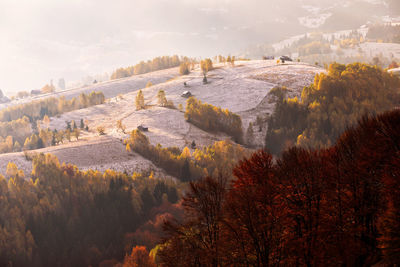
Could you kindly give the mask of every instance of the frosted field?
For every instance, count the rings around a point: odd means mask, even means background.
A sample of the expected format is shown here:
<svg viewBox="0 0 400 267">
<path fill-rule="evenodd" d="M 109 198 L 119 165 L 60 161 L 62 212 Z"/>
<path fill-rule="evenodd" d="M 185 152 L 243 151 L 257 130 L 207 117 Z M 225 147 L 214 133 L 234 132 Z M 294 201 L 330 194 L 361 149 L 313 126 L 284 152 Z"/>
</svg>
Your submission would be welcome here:
<svg viewBox="0 0 400 267">
<path fill-rule="evenodd" d="M 50 129 L 64 130 L 66 126 L 66 121 L 75 121 L 78 126 L 81 118 L 88 122 L 89 132 L 83 131 L 79 141 L 71 141 L 58 146 L 41 149 L 36 152 L 50 153 L 56 155 L 60 161 L 76 165 L 82 169 L 96 169 L 102 171 L 106 169 L 111 169 L 130 172 L 151 169 L 162 176 L 166 176 L 149 161 L 135 153 L 127 152 L 122 142 L 134 128 L 142 124 L 150 128 L 146 134 L 153 145 L 159 143 L 165 147 L 176 146 L 180 148 L 187 146 L 194 140 L 198 147 L 209 145 L 216 141 L 230 139 L 226 135 L 218 133 L 208 133 L 186 122 L 184 118 L 184 112 L 177 109 L 171 109 L 157 106 L 157 94 L 158 90 L 164 90 L 168 100 L 172 100 L 176 108 L 180 104 L 185 108 L 186 98 L 181 97 L 182 92 L 188 90 L 197 98 L 204 102 L 227 109 L 238 114 L 242 117 L 243 127 L 245 133 L 249 122 L 254 122 L 258 115 L 264 117 L 273 112 L 275 104 L 268 95 L 269 91 L 277 85 L 283 85 L 289 88 L 291 97 L 300 95 L 302 88 L 312 82 L 315 74 L 324 70 L 307 64 L 297 63 L 277 65 L 275 61 L 237 61 L 234 67 L 221 64 L 215 64 L 216 69 L 208 73 L 208 84 L 203 85 L 201 72 L 198 68 L 186 76 L 181 76 L 168 80 L 178 70 L 172 69 L 154 73 L 154 78 L 151 74 L 146 74 L 146 79 L 134 76 L 130 78 L 107 82 L 99 87 L 93 85 L 89 91 L 95 88 L 102 88 L 107 91 L 106 96 L 111 96 L 104 104 L 70 112 L 51 118 Z M 31 163 L 25 160 L 23 153 L 0 154 L 0 173 L 4 173 L 8 162 L 13 161 L 26 173 L 31 173 Z M 138 91 L 149 81 L 161 81 L 156 85 L 142 89 L 147 107 L 143 110 L 136 111 L 134 103 Z M 266 131 L 266 126 L 260 131 L 256 126 L 254 130 L 258 146 L 262 148 Z M 126 135 L 116 129 L 117 120 L 121 120 L 126 127 Z M 99 126 L 104 126 L 106 135 L 100 137 L 95 129 Z M 77 92 L 71 91 L 71 95 L 81 93 L 78 89 Z M 138 87 L 142 81 L 143 86 Z M 186 81 L 187 87 L 183 86 Z"/>
</svg>

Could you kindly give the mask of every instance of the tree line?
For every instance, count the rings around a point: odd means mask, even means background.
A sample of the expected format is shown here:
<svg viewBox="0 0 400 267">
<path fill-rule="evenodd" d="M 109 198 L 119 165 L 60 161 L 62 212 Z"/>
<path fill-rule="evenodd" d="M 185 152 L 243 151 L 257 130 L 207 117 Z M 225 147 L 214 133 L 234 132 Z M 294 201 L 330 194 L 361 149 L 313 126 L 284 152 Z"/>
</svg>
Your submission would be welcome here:
<svg viewBox="0 0 400 267">
<path fill-rule="evenodd" d="M 392 109 L 400 104 L 400 79 L 377 67 L 359 63 L 345 65 L 334 63 L 329 66 L 327 73 L 317 74 L 313 84 L 303 89 L 300 100 L 296 98 L 285 99 L 285 88 L 278 88 L 272 91 L 277 100 L 275 109 L 269 120 L 266 138 L 266 148 L 274 154 L 278 154 L 286 148 L 295 145 L 306 147 L 320 147 L 332 145 L 338 136 L 344 131 L 347 126 L 355 124 L 366 112 L 381 112 Z"/>
<path fill-rule="evenodd" d="M 370 39 L 381 40 L 386 43 L 400 43 L 400 26 L 398 25 L 374 24 L 376 25 L 374 25 L 370 26 L 366 37 Z"/>
<path fill-rule="evenodd" d="M 189 62 L 190 60 L 186 57 L 180 57 L 176 55 L 172 56 L 167 56 L 157 57 L 151 60 L 146 61 L 142 61 L 134 66 L 130 66 L 125 68 L 119 68 L 112 73 L 111 78 L 112 80 L 121 78 L 130 77 L 134 75 L 144 74 L 147 73 L 159 70 L 171 68 L 180 66 L 181 62 Z"/>
<path fill-rule="evenodd" d="M 160 245 L 158 256 L 162 266 L 371 266 L 377 264 L 388 266 L 399 263 L 400 195 L 400 110 L 395 110 L 376 116 L 364 117 L 353 127 L 344 132 L 333 146 L 315 150 L 293 147 L 287 150 L 275 161 L 269 152 L 261 151 L 240 162 L 234 170 L 235 179 L 230 182 L 225 176 L 207 177 L 191 183 L 182 203 L 186 216 L 182 222 L 171 220 L 164 225 L 167 236 Z"/>
<path fill-rule="evenodd" d="M 223 132 L 233 137 L 234 141 L 238 143 L 243 143 L 243 135 L 242 122 L 240 116 L 226 109 L 222 109 L 206 103 L 203 103 L 199 100 L 191 96 L 187 101 L 186 108 L 184 116 L 187 121 L 206 131 L 218 132 L 217 131 Z"/>
<path fill-rule="evenodd" d="M 192 154 L 187 146 L 182 150 L 176 147 L 163 148 L 159 143 L 155 146 L 151 145 L 148 137 L 138 130 L 133 130 L 129 139 L 125 140 L 126 148 L 129 151 L 133 151 L 150 160 L 157 166 L 165 170 L 168 174 L 177 178 L 183 182 L 193 181 L 198 179 L 203 176 L 210 175 L 215 175 L 222 174 L 229 175 L 233 167 L 238 161 L 248 154 L 248 151 L 239 145 L 226 141 L 219 141 L 207 147 L 201 148 L 196 148 Z"/>
<path fill-rule="evenodd" d="M 105 99 L 103 92 L 96 92 L 94 91 L 87 95 L 82 93 L 77 97 L 67 100 L 64 95 L 58 98 L 52 97 L 47 98 L 40 100 L 32 101 L 28 103 L 13 106 L 0 110 L 0 122 L 8 122 L 22 118 L 25 116 L 31 121 L 35 121 L 41 119 L 46 115 L 50 117 L 54 116 L 74 110 L 85 108 L 96 105 L 104 103 Z"/>
<path fill-rule="evenodd" d="M 44 99 L 6 108 L 0 111 L 0 153 L 16 152 L 22 149 L 34 149 L 44 147 L 49 139 L 47 137 L 51 131 L 48 129 L 40 129 L 38 122 L 50 116 L 55 116 L 67 112 L 78 109 L 86 108 L 95 105 L 104 104 L 105 98 L 102 92 L 93 92 L 88 95 L 83 93 L 69 100 L 62 96 L 58 98 L 53 97 Z M 63 141 L 58 138 L 55 131 L 54 142 L 49 143 L 53 145 Z M 70 129 L 70 134 L 77 136 L 77 131 L 73 132 L 74 129 Z M 69 139 L 68 135 L 63 136 Z"/>
</svg>

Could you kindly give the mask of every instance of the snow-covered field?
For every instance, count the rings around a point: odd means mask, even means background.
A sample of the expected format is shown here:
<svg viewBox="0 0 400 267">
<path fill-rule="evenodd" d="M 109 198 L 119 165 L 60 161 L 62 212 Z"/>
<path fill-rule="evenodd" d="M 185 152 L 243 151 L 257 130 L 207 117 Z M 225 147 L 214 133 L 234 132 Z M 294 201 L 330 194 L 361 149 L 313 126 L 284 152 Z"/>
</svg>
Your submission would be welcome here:
<svg viewBox="0 0 400 267">
<path fill-rule="evenodd" d="M 181 97 L 182 91 L 189 91 L 197 98 L 204 102 L 235 112 L 242 117 L 243 127 L 245 132 L 250 121 L 254 123 L 257 116 L 264 116 L 273 112 L 274 104 L 268 96 L 269 91 L 277 85 L 284 85 L 291 89 L 291 95 L 300 95 L 302 88 L 312 82 L 314 75 L 324 69 L 300 63 L 293 63 L 277 65 L 275 61 L 238 61 L 234 67 L 216 64 L 216 69 L 208 73 L 208 83 L 203 85 L 201 72 L 198 68 L 187 76 L 183 76 L 142 89 L 147 107 L 143 110 L 135 110 L 135 98 L 139 88 L 132 89 L 126 94 L 126 88 L 132 88 L 142 80 L 154 80 L 150 74 L 145 78 L 136 76 L 126 79 L 110 82 L 102 86 L 110 97 L 104 104 L 70 112 L 51 118 L 50 129 L 65 130 L 66 121 L 75 120 L 78 126 L 80 119 L 88 120 L 89 132 L 83 132 L 80 141 L 74 141 L 59 146 L 45 148 L 38 151 L 39 152 L 55 154 L 63 162 L 74 164 L 83 169 L 89 168 L 103 170 L 108 168 L 120 171 L 144 170 L 150 168 L 157 172 L 161 172 L 149 161 L 134 153 L 127 153 L 121 140 L 128 138 L 128 133 L 142 124 L 150 128 L 146 134 L 153 145 L 158 143 L 166 147 L 176 146 L 182 148 L 188 145 L 194 140 L 198 147 L 212 144 L 216 141 L 230 138 L 223 134 L 206 132 L 186 122 L 184 118 L 184 112 L 180 110 L 161 107 L 157 106 L 157 94 L 158 90 L 164 90 L 168 100 L 172 100 L 176 108 L 180 104 L 185 108 L 186 98 Z M 4 173 L 8 162 L 13 161 L 28 174 L 31 170 L 30 163 L 25 160 L 23 153 L 0 154 L 0 173 Z M 257 138 L 257 145 L 262 147 L 264 139 L 266 128 L 258 132 L 258 127 L 254 131 Z M 119 119 L 126 127 L 126 135 L 117 130 L 116 123 Z M 96 129 L 99 125 L 105 128 L 106 136 L 99 137 Z M 163 71 L 168 75 L 176 72 L 176 69 Z M 123 94 L 122 99 L 118 94 Z M 157 76 L 160 80 L 165 79 Z"/>
<path fill-rule="evenodd" d="M 82 93 L 89 94 L 94 91 L 102 91 L 106 98 L 116 97 L 119 94 L 124 94 L 142 88 L 144 88 L 149 81 L 154 84 L 162 83 L 173 78 L 177 77 L 179 74 L 179 68 L 172 68 L 170 69 L 162 70 L 126 78 L 122 78 L 117 80 L 112 80 L 95 84 L 94 84 L 79 88 L 75 88 L 48 94 L 44 94 L 27 98 L 15 100 L 8 103 L 0 104 L 0 110 L 6 107 L 26 103 L 34 100 L 38 100 L 49 97 L 56 97 L 65 96 L 67 100 L 77 96 Z"/>
<path fill-rule="evenodd" d="M 400 44 L 394 43 L 382 43 L 370 42 L 366 42 L 361 44 L 360 43 L 360 47 L 367 55 L 368 56 L 376 56 L 380 54 L 381 54 L 385 57 L 389 58 L 395 58 L 399 59 L 400 57 Z"/>
</svg>

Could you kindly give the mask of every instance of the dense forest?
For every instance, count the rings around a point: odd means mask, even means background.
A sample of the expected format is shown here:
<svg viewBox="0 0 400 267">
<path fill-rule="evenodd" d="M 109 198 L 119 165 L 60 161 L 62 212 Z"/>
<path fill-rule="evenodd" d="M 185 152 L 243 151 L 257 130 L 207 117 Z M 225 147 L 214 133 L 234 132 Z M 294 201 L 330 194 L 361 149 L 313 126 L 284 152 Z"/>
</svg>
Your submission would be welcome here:
<svg viewBox="0 0 400 267">
<path fill-rule="evenodd" d="M 188 184 L 154 177 L 153 172 L 129 175 L 108 170 L 103 173 L 91 170 L 83 171 L 72 165 L 60 164 L 55 156 L 39 154 L 33 157 L 33 172 L 28 178 L 12 162 L 8 165 L 5 177 L 0 177 L 0 230 L 1 242 L 0 265 L 5 266 L 238 266 L 367 266 L 377 263 L 397 264 L 400 257 L 398 250 L 400 222 L 399 176 L 400 164 L 400 110 L 396 110 L 376 116 L 366 116 L 343 133 L 333 146 L 315 150 L 293 147 L 274 160 L 268 152 L 260 151 L 246 157 L 237 164 L 233 164 L 231 175 L 226 171 L 216 171 Z M 202 166 L 217 164 L 221 170 L 234 158 L 233 147 L 227 143 L 221 143 L 192 154 L 186 149 L 177 158 L 203 159 Z"/>
<path fill-rule="evenodd" d="M 400 180 L 400 111 L 396 110 L 377 116 L 364 117 L 357 125 L 344 132 L 334 145 L 326 149 L 310 150 L 294 147 L 287 150 L 276 161 L 268 152 L 260 151 L 240 163 L 234 170 L 235 179 L 230 181 L 224 176 L 206 177 L 190 184 L 190 188 L 182 202 L 186 216 L 182 222 L 170 221 L 165 224 L 165 229 L 168 234 L 161 246 L 158 255 L 162 266 L 370 266 L 379 262 L 392 266 L 400 261 L 399 245 L 400 215 L 400 200 L 399 196 Z"/>
<path fill-rule="evenodd" d="M 358 63 L 343 65 L 334 63 L 327 71 L 316 76 L 313 84 L 303 89 L 300 99 L 286 97 L 287 89 L 279 87 L 272 89 L 269 93 L 277 103 L 274 111 L 269 118 L 266 139 L 266 149 L 255 152 L 240 145 L 243 141 L 242 119 L 236 114 L 200 101 L 192 97 L 187 100 L 184 119 L 205 130 L 225 132 L 236 141 L 218 141 L 206 147 L 197 147 L 194 141 L 183 148 L 153 145 L 143 132 L 135 129 L 124 142 L 127 151 L 136 152 L 164 171 L 169 178 L 156 176 L 152 170 L 130 174 L 108 170 L 103 173 L 92 170 L 83 171 L 72 165 L 60 164 L 56 156 L 32 153 L 26 158 L 32 161 L 32 174 L 25 174 L 13 163 L 8 164 L 5 176 L 0 176 L 0 266 L 199 266 L 369 266 L 380 263 L 390 266 L 400 263 L 400 178 L 400 140 L 399 79 L 377 67 Z M 100 92 L 68 100 L 61 98 L 46 99 L 0 111 L 0 150 L 16 151 L 55 144 L 67 139 L 84 128 L 84 123 L 67 122 L 67 130 L 57 132 L 35 126 L 37 122 L 48 125 L 49 117 L 72 110 L 103 103 L 105 98 Z M 160 91 L 157 97 L 161 106 L 168 102 L 164 92 Z M 213 66 L 203 61 L 203 75 Z M 125 130 L 120 120 L 121 132 Z M 12 136 L 6 133 L 14 131 Z"/>
<path fill-rule="evenodd" d="M 330 65 L 326 74 L 322 73 L 316 76 L 313 84 L 303 89 L 300 100 L 296 98 L 292 99 L 285 99 L 285 88 L 277 88 L 271 92 L 277 99 L 276 107 L 268 122 L 268 131 L 266 137 L 266 148 L 273 153 L 276 154 L 293 145 L 298 145 L 304 147 L 322 147 L 332 145 L 340 134 L 345 130 L 346 126 L 355 124 L 359 118 L 366 113 L 373 112 L 377 113 L 389 110 L 399 105 L 400 101 L 400 79 L 375 66 L 358 63 L 344 65 L 335 63 Z"/>
<path fill-rule="evenodd" d="M 146 244 L 151 244 L 151 235 L 145 233 L 146 221 L 160 214 L 171 212 L 177 216 L 176 208 L 171 204 L 178 201 L 179 196 L 176 183 L 171 181 L 153 178 L 153 174 L 142 174 L 136 173 L 131 176 L 109 170 L 104 173 L 93 171 L 79 171 L 75 166 L 60 164 L 55 156 L 47 155 L 38 155 L 33 158 L 33 168 L 32 175 L 27 177 L 19 170 L 15 164 L 10 163 L 7 168 L 6 177 L 0 176 L 0 266 L 96 266 L 104 260 L 122 260 L 125 254 L 130 252 L 136 241 L 146 239 Z M 151 208 L 158 206 L 162 207 L 158 211 Z"/>
</svg>

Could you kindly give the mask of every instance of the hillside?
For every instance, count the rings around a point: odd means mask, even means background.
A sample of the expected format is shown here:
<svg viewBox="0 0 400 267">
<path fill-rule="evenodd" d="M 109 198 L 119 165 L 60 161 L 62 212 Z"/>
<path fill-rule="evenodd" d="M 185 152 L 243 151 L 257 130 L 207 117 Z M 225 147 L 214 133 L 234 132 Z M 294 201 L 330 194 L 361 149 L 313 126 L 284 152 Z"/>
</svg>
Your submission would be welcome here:
<svg viewBox="0 0 400 267">
<path fill-rule="evenodd" d="M 54 93 L 47 94 L 43 94 L 36 96 L 29 97 L 15 100 L 11 102 L 0 104 L 0 110 L 7 107 L 25 103 L 32 101 L 41 99 L 49 97 L 54 97 L 65 96 L 67 100 L 78 96 L 82 93 L 88 94 L 94 91 L 102 91 L 106 98 L 116 97 L 119 94 L 124 94 L 144 87 L 149 81 L 155 84 L 164 82 L 173 78 L 179 75 L 178 68 L 172 68 L 170 69 L 162 70 L 153 72 L 134 76 L 135 77 L 124 78 L 103 82 L 98 83 L 78 88 L 74 88 L 62 91 L 58 91 Z"/>
<path fill-rule="evenodd" d="M 308 85 L 313 81 L 315 74 L 324 70 L 320 68 L 300 63 L 278 64 L 274 61 L 242 61 L 237 63 L 234 67 L 221 64 L 208 73 L 208 83 L 203 85 L 201 72 L 198 68 L 186 76 L 179 76 L 176 68 L 118 80 L 65 92 L 66 97 L 71 97 L 83 92 L 89 92 L 95 90 L 102 91 L 108 98 L 104 104 L 74 111 L 50 118 L 50 129 L 65 130 L 66 122 L 73 120 L 78 122 L 82 119 L 87 120 L 90 132 L 83 132 L 80 140 L 36 151 L 55 154 L 62 162 L 72 163 L 82 169 L 95 169 L 103 171 L 107 169 L 113 169 L 130 173 L 137 169 L 151 169 L 161 173 L 151 162 L 132 152 L 126 152 L 122 140 L 126 138 L 129 132 L 141 125 L 148 126 L 149 130 L 146 134 L 153 145 L 160 144 L 165 147 L 177 146 L 181 149 L 195 141 L 198 147 L 209 145 L 216 141 L 230 139 L 227 135 L 206 132 L 186 122 L 184 118 L 184 112 L 178 109 L 179 104 L 185 107 L 186 98 L 181 97 L 182 91 L 190 91 L 194 96 L 202 101 L 234 112 L 241 116 L 244 133 L 251 121 L 254 125 L 258 115 L 265 122 L 265 114 L 271 114 L 275 104 L 274 100 L 268 94 L 271 89 L 278 85 L 288 87 L 290 97 L 299 96 L 304 86 Z M 30 163 L 24 157 L 23 153 L 0 154 L 0 173 L 5 173 L 5 169 L 9 161 L 14 162 L 27 173 L 31 171 Z M 143 110 L 136 110 L 134 104 L 137 93 L 149 80 L 155 85 L 142 89 L 147 107 Z M 172 101 L 177 109 L 166 108 L 157 106 L 157 94 L 158 90 L 164 90 L 168 100 Z M 254 127 L 254 133 L 257 147 L 262 147 L 266 130 L 265 123 L 259 127 Z M 126 135 L 117 130 L 116 123 L 119 119 L 126 127 Z M 100 137 L 95 129 L 100 126 L 104 126 L 106 135 Z M 169 81 L 169 77 L 177 77 Z"/>
</svg>

